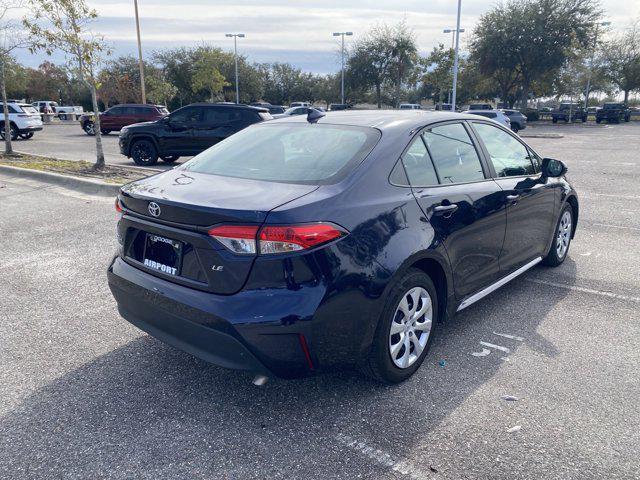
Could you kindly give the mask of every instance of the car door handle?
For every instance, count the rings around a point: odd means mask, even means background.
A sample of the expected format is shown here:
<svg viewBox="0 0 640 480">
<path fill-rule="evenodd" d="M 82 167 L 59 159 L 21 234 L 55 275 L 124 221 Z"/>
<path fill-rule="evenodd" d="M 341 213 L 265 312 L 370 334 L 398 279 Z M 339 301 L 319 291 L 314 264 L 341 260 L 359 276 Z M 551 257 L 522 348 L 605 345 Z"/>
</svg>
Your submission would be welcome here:
<svg viewBox="0 0 640 480">
<path fill-rule="evenodd" d="M 507 195 L 507 197 L 506 198 L 509 203 L 518 203 L 516 202 L 520 199 L 520 195 L 518 194 L 514 195 Z"/>
<path fill-rule="evenodd" d="M 457 204 L 449 204 L 447 205 L 439 205 L 434 207 L 434 213 L 437 214 L 442 214 L 453 213 L 456 209 L 457 211 L 458 207 Z"/>
</svg>

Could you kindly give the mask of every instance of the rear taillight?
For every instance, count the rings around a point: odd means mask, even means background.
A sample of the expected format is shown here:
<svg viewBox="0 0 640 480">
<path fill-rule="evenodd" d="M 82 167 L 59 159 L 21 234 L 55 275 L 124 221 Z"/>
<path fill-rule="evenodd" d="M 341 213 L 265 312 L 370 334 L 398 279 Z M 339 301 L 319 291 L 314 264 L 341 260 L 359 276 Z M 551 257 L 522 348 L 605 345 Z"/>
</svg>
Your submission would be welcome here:
<svg viewBox="0 0 640 480">
<path fill-rule="evenodd" d="M 123 211 L 123 210 L 118 197 L 116 197 L 115 202 L 115 208 L 118 213 L 122 213 Z"/>
<path fill-rule="evenodd" d="M 259 226 L 253 226 L 222 225 L 209 230 L 209 235 L 221 242 L 228 249 L 235 253 L 242 254 L 256 254 L 256 237 Z"/>
<path fill-rule="evenodd" d="M 232 252 L 240 254 L 278 254 L 298 251 L 315 247 L 347 235 L 347 231 L 332 224 L 324 223 L 313 224 L 276 226 L 266 226 L 258 231 L 259 227 L 251 226 L 224 225 L 212 228 L 208 233 L 219 241 Z"/>
<path fill-rule="evenodd" d="M 266 226 L 261 229 L 259 235 L 259 241 L 260 253 L 265 254 L 273 254 L 291 252 L 315 247 L 346 235 L 345 231 L 331 224 L 309 224 L 311 225 L 277 226 Z"/>
</svg>

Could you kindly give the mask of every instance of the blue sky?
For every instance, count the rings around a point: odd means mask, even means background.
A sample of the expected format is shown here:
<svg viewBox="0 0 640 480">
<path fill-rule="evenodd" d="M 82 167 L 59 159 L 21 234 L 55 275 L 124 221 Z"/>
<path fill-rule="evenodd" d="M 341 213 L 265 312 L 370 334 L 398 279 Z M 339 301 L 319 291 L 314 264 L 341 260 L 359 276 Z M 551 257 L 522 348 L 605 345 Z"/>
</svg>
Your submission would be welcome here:
<svg viewBox="0 0 640 480">
<path fill-rule="evenodd" d="M 239 51 L 255 62 L 289 62 L 300 68 L 317 73 L 328 73 L 339 70 L 338 41 L 330 34 L 334 31 L 353 31 L 355 36 L 363 33 L 377 23 L 395 23 L 404 19 L 414 31 L 421 53 L 426 53 L 440 42 L 448 44 L 452 36 L 442 33 L 443 28 L 455 26 L 457 0 L 232 0 L 139 0 L 144 55 L 159 49 L 184 45 L 211 44 L 229 50 L 233 48 L 233 40 L 224 37 L 227 32 L 243 32 L 247 38 L 239 40 Z M 136 53 L 133 0 L 102 0 L 88 2 L 99 12 L 100 18 L 93 26 L 95 32 L 103 35 L 111 45 L 115 56 Z M 626 27 L 632 19 L 640 17 L 640 0 L 601 0 L 613 28 L 621 29 Z M 478 0 L 463 0 L 461 27 L 468 29 L 461 37 L 462 44 L 480 15 L 497 3 Z M 27 65 L 36 66 L 46 58 L 43 54 L 31 55 L 27 52 L 19 52 L 18 59 Z M 62 57 L 54 57 L 53 61 L 62 62 Z"/>
</svg>

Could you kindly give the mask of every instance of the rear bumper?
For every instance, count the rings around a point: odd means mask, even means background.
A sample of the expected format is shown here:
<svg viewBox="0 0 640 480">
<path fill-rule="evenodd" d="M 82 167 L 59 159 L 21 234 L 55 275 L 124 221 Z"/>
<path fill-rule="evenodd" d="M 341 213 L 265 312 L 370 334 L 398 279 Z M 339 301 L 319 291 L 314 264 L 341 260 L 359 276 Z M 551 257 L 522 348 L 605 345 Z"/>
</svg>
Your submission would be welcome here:
<svg viewBox="0 0 640 480">
<path fill-rule="evenodd" d="M 303 312 L 316 309 L 319 292 L 307 292 L 297 291 L 294 300 L 289 292 L 272 290 L 244 292 L 234 295 L 218 295 L 181 286 L 146 273 L 130 265 L 119 257 L 115 257 L 108 270 L 108 283 L 122 317 L 137 327 L 162 341 L 213 364 L 227 368 L 243 370 L 265 375 L 289 378 L 304 376 L 314 372 L 314 352 L 304 351 L 308 344 L 312 350 L 309 322 L 312 316 Z"/>
<path fill-rule="evenodd" d="M 19 129 L 19 133 L 25 133 L 41 131 L 43 130 L 43 126 L 41 125 L 37 125 L 35 126 L 29 126 Z"/>
</svg>

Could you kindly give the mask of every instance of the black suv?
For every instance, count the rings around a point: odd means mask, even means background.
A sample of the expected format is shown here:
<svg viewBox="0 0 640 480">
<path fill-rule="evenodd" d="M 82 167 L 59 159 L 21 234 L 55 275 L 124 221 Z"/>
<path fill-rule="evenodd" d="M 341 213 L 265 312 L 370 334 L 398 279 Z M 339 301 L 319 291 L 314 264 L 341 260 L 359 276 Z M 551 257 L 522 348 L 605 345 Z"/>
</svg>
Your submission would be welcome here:
<svg viewBox="0 0 640 480">
<path fill-rule="evenodd" d="M 603 107 L 596 112 L 596 122 L 599 123 L 606 121 L 610 123 L 619 123 L 622 121 L 629 122 L 631 114 L 630 109 L 623 103 L 606 102 L 608 103 L 604 103 Z"/>
<path fill-rule="evenodd" d="M 580 119 L 583 123 L 587 121 L 588 113 L 579 103 L 564 102 L 560 104 L 558 109 L 552 112 L 552 122 L 556 123 L 559 121 L 564 121 L 565 123 L 572 122 Z"/>
<path fill-rule="evenodd" d="M 268 109 L 234 104 L 216 104 L 202 103 L 185 106 L 157 121 L 141 123 L 122 128 L 119 139 L 120 152 L 128 158 L 132 158 L 137 165 L 146 166 L 154 165 L 159 158 L 168 163 L 173 162 L 181 156 L 190 156 L 198 154 L 222 140 L 252 124 L 271 119 Z"/>
</svg>

